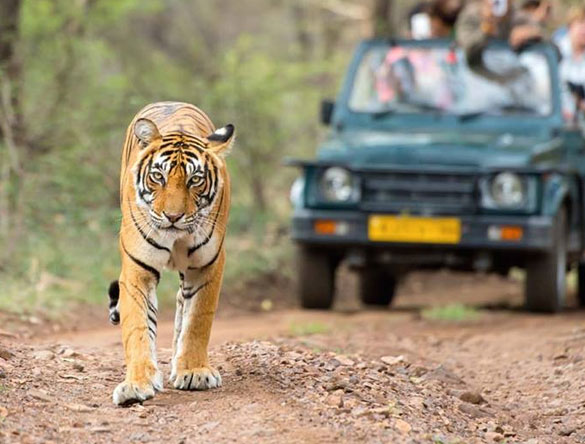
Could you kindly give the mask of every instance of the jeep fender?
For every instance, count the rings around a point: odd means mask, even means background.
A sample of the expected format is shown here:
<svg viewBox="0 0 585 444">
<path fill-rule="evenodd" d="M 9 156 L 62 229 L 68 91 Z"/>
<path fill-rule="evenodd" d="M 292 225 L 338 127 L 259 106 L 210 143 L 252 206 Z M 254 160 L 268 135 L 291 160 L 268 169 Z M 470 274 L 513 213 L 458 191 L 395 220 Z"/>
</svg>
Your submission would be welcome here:
<svg viewBox="0 0 585 444">
<path fill-rule="evenodd" d="M 543 184 L 542 203 L 542 210 L 541 214 L 548 216 L 553 217 L 557 214 L 562 205 L 567 205 L 568 216 L 569 233 L 576 231 L 578 232 L 578 237 L 573 239 L 579 244 L 573 244 L 574 248 L 578 248 L 581 252 L 585 246 L 585 225 L 583 222 L 585 217 L 584 186 L 582 179 L 578 175 L 574 175 L 551 174 Z"/>
<path fill-rule="evenodd" d="M 542 210 L 540 214 L 553 217 L 555 216 L 568 197 L 569 200 L 569 204 L 572 205 L 570 191 L 571 186 L 566 176 L 558 174 L 552 174 L 543 182 L 542 205 Z"/>
</svg>

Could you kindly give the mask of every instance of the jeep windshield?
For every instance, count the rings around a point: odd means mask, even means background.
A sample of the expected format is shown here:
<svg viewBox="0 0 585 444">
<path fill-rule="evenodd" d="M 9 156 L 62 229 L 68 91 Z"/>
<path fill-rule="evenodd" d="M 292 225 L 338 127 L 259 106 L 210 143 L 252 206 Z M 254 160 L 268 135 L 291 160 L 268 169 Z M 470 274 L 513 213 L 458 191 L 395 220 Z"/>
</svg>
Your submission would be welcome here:
<svg viewBox="0 0 585 444">
<path fill-rule="evenodd" d="M 483 66 L 503 77 L 495 80 L 469 68 L 462 50 L 452 46 L 388 45 L 370 47 L 362 56 L 353 80 L 349 101 L 351 111 L 370 114 L 380 118 L 397 113 L 429 113 L 452 114 L 466 119 L 484 115 L 503 116 L 549 116 L 553 109 L 551 72 L 546 54 L 531 50 L 518 54 L 505 47 L 490 47 L 483 52 Z"/>
</svg>

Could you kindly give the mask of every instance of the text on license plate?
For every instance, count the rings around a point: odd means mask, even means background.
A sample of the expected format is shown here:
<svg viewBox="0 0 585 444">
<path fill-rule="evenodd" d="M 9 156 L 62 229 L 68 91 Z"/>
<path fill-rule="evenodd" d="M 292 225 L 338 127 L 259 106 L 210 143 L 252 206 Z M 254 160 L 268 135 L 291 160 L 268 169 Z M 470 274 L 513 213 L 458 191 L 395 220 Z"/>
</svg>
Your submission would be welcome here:
<svg viewBox="0 0 585 444">
<path fill-rule="evenodd" d="M 458 243 L 461 238 L 461 221 L 456 218 L 433 218 L 402 216 L 373 215 L 369 217 L 368 230 L 368 238 L 373 241 L 405 242 L 428 243 Z"/>
</svg>

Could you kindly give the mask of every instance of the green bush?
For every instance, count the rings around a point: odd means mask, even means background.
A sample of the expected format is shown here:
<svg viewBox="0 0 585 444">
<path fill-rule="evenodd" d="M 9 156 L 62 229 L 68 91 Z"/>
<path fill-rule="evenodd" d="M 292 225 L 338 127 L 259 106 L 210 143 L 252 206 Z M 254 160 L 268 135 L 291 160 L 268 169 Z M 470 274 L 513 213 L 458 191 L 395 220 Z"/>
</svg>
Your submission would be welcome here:
<svg viewBox="0 0 585 444">
<path fill-rule="evenodd" d="M 203 108 L 217 125 L 233 122 L 237 129 L 237 143 L 228 161 L 232 179 L 232 210 L 227 244 L 228 254 L 225 282 L 226 287 L 265 273 L 287 272 L 291 250 L 285 233 L 289 214 L 288 189 L 297 172 L 281 167 L 283 156 L 310 156 L 322 132 L 317 123 L 318 102 L 323 95 L 332 95 L 346 59 L 345 53 L 333 54 L 326 59 L 301 57 L 287 41 L 289 51 L 282 51 L 283 40 L 271 42 L 267 34 L 240 33 L 225 40 L 222 29 L 207 26 L 221 15 L 220 5 L 208 2 L 176 2 L 125 0 L 113 2 L 71 2 L 67 0 L 24 0 L 19 45 L 23 62 L 22 98 L 27 134 L 33 142 L 32 151 L 21 154 L 22 174 L 0 189 L 12 202 L 8 219 L 9 229 L 0 234 L 4 255 L 0 254 L 0 309 L 23 310 L 60 309 L 71 302 L 105 303 L 106 285 L 119 275 L 117 243 L 120 215 L 118 207 L 120 154 L 127 124 L 141 107 L 152 101 L 175 100 L 190 102 Z M 167 300 L 174 298 L 176 279 L 164 277 L 160 293 Z M 0 165 L 7 155 L 0 142 Z M 199 27 L 188 21 L 199 19 Z"/>
</svg>

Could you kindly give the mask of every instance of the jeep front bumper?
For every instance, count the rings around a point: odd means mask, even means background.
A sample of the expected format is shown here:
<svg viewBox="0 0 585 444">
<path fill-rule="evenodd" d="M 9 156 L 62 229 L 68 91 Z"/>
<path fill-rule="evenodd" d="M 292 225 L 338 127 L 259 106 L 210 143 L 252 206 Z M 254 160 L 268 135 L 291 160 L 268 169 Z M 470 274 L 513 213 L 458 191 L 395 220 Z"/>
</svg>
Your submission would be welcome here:
<svg viewBox="0 0 585 444">
<path fill-rule="evenodd" d="M 490 215 L 469 215 L 455 216 L 461 222 L 461 235 L 458 241 L 454 243 L 396 242 L 376 241 L 370 240 L 368 230 L 368 221 L 371 214 L 355 211 L 349 211 L 301 209 L 297 208 L 293 216 L 292 225 L 292 237 L 294 241 L 305 244 L 356 247 L 399 247 L 403 249 L 427 247 L 432 248 L 442 247 L 451 250 L 516 250 L 530 252 L 544 251 L 551 248 L 553 240 L 553 218 L 546 216 L 512 216 Z M 497 234 L 503 227 L 508 228 L 513 227 L 520 236 L 516 236 L 512 239 L 498 238 Z M 325 223 L 343 228 L 338 230 L 322 229 L 319 225 Z"/>
</svg>

